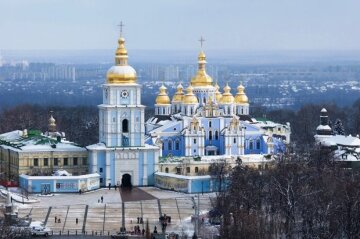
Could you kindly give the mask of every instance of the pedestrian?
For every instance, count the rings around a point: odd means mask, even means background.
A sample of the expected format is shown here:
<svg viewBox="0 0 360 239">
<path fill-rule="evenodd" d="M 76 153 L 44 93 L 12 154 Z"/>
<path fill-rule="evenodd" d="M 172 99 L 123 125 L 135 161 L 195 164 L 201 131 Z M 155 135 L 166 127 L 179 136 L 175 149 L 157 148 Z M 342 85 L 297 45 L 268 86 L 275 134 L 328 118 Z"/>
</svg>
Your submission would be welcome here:
<svg viewBox="0 0 360 239">
<path fill-rule="evenodd" d="M 140 221 L 140 218 L 138 216 L 137 218 L 137 222 L 139 225 Z"/>
<path fill-rule="evenodd" d="M 145 229 L 143 227 L 142 232 L 143 237 L 145 234 Z"/>
<path fill-rule="evenodd" d="M 79 193 L 81 196 L 81 189 L 79 189 Z"/>
<path fill-rule="evenodd" d="M 55 216 L 55 224 L 57 221 L 57 216 Z"/>
<path fill-rule="evenodd" d="M 61 223 L 61 219 L 59 217 L 58 219 L 58 223 Z"/>
<path fill-rule="evenodd" d="M 141 216 L 140 221 L 140 223 L 143 224 L 143 218 Z"/>
<path fill-rule="evenodd" d="M 101 196 L 101 203 L 103 203 L 103 196 Z"/>
<path fill-rule="evenodd" d="M 115 192 L 117 190 L 117 186 L 115 184 L 114 186 Z"/>
<path fill-rule="evenodd" d="M 108 186 L 109 190 L 111 190 L 111 183 L 109 183 Z"/>
<path fill-rule="evenodd" d="M 78 218 L 76 218 L 76 224 L 78 224 Z"/>
<path fill-rule="evenodd" d="M 157 226 L 155 226 L 154 229 L 154 234 L 157 234 Z"/>
<path fill-rule="evenodd" d="M 100 203 L 100 199 L 98 199 L 98 203 Z"/>
</svg>

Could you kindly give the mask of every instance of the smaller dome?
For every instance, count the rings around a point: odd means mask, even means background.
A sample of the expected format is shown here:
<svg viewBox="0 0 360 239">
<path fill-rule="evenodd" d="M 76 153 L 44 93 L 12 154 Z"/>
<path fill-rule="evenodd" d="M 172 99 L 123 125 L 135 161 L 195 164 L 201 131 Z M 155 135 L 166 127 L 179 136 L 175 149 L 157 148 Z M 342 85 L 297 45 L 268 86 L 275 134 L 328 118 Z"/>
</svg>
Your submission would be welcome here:
<svg viewBox="0 0 360 239">
<path fill-rule="evenodd" d="M 234 102 L 234 98 L 230 91 L 231 89 L 227 83 L 226 86 L 224 88 L 224 92 L 221 98 L 219 103 L 222 104 L 230 104 Z"/>
<path fill-rule="evenodd" d="M 222 96 L 222 95 L 220 91 L 220 87 L 216 82 L 215 87 L 216 91 L 215 92 L 215 96 L 216 102 L 220 102 L 220 100 Z"/>
<path fill-rule="evenodd" d="M 240 84 L 237 88 L 238 91 L 235 97 L 235 103 L 240 104 L 248 104 L 248 98 L 245 93 L 244 91 L 245 87 L 240 83 Z"/>
<path fill-rule="evenodd" d="M 184 96 L 183 89 L 183 85 L 182 87 L 181 83 L 177 86 L 177 90 L 173 97 L 172 102 L 182 102 Z"/>
<path fill-rule="evenodd" d="M 193 88 L 191 85 L 187 88 L 187 92 L 183 99 L 183 103 L 186 104 L 196 104 L 198 103 L 198 99 L 197 98 L 194 94 L 193 92 Z"/>
<path fill-rule="evenodd" d="M 159 93 L 157 97 L 156 98 L 156 104 L 161 105 L 170 104 L 170 99 L 166 91 L 167 89 L 164 85 L 161 85 L 160 89 L 159 87 Z"/>
</svg>

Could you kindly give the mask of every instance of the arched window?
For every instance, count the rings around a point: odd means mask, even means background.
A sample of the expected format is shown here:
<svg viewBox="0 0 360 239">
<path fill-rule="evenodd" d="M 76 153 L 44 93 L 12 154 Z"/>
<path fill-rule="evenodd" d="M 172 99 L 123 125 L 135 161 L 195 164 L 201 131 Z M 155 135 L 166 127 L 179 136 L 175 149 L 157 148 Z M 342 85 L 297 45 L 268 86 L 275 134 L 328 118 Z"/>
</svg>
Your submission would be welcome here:
<svg viewBox="0 0 360 239">
<path fill-rule="evenodd" d="M 260 145 L 261 147 L 260 143 L 260 139 L 257 139 L 256 144 L 256 148 L 259 149 L 260 149 Z"/>
<path fill-rule="evenodd" d="M 234 136 L 233 141 L 233 143 L 236 144 L 236 138 Z"/>
<path fill-rule="evenodd" d="M 209 121 L 209 127 L 212 127 L 212 123 L 213 122 Z"/>
<path fill-rule="evenodd" d="M 212 140 L 212 131 L 210 129 L 209 134 L 209 140 Z"/>
<path fill-rule="evenodd" d="M 205 105 L 206 103 L 206 98 L 204 96 L 203 101 Z"/>
<path fill-rule="evenodd" d="M 129 120 L 125 119 L 122 121 L 122 132 L 124 133 L 128 133 L 129 132 L 128 121 Z"/>
<path fill-rule="evenodd" d="M 168 143 L 168 150 L 172 150 L 172 140 L 169 140 Z"/>
<path fill-rule="evenodd" d="M 218 131 L 215 131 L 215 140 L 219 140 L 217 139 L 219 138 Z"/>
<path fill-rule="evenodd" d="M 195 173 L 198 173 L 199 169 L 198 171 L 198 167 L 195 167 Z"/>
<path fill-rule="evenodd" d="M 180 144 L 179 146 L 179 140 L 176 140 L 175 145 L 175 150 L 179 150 L 180 146 L 179 148 Z"/>
<path fill-rule="evenodd" d="M 252 150 L 253 148 L 253 142 L 254 141 L 250 140 L 249 145 L 249 149 Z"/>
<path fill-rule="evenodd" d="M 166 174 L 167 173 L 169 173 L 169 168 L 167 166 L 165 169 Z"/>
</svg>

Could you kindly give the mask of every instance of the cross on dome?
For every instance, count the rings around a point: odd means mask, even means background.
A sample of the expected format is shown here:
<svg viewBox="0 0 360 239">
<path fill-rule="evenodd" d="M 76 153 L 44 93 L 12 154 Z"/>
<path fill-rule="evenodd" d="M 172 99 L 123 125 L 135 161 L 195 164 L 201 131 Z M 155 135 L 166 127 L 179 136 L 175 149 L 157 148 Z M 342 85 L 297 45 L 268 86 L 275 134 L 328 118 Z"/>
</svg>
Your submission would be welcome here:
<svg viewBox="0 0 360 239">
<path fill-rule="evenodd" d="M 116 25 L 119 27 L 120 31 L 120 37 L 122 37 L 123 26 L 124 27 L 125 26 L 121 20 L 119 25 Z"/>
<path fill-rule="evenodd" d="M 201 46 L 201 50 L 203 48 L 203 44 L 205 41 L 205 40 L 201 35 L 201 38 L 199 40 Z"/>
</svg>

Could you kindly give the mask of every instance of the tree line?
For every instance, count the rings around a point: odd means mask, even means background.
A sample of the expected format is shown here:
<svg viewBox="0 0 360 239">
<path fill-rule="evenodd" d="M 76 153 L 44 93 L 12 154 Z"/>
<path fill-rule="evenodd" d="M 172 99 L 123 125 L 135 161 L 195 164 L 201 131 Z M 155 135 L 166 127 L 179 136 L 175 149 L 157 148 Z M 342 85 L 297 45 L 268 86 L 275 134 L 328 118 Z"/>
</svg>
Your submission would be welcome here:
<svg viewBox="0 0 360 239">
<path fill-rule="evenodd" d="M 342 168 L 328 160 L 330 156 L 328 152 L 313 151 L 309 161 L 296 157 L 301 160 L 288 159 L 277 163 L 273 167 L 261 171 L 243 166 L 241 162 L 231 171 L 228 189 L 218 194 L 215 208 L 222 217 L 220 229 L 221 238 L 231 239 L 252 238 L 344 238 L 352 239 L 360 238 L 360 171 Z"/>
</svg>

